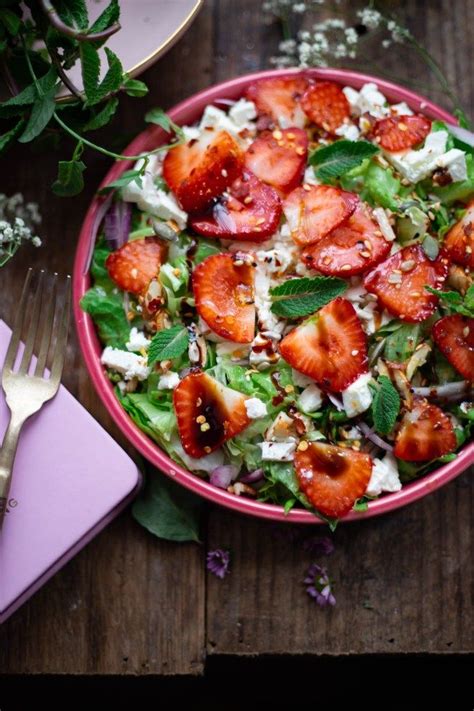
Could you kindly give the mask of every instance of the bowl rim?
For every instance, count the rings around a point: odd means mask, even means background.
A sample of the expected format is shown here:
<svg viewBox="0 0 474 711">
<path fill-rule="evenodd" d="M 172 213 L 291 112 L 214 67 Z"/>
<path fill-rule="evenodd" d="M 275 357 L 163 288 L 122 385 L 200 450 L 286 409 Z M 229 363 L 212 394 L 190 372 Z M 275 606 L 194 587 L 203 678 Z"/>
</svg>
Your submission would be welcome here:
<svg viewBox="0 0 474 711">
<path fill-rule="evenodd" d="M 105 407 L 120 430 L 141 454 L 161 471 L 195 493 L 213 502 L 235 511 L 260 518 L 291 523 L 320 524 L 325 522 L 306 509 L 292 509 L 287 515 L 281 506 L 238 496 L 216 487 L 194 473 L 178 465 L 147 435 L 139 429 L 119 402 L 100 362 L 101 347 L 91 317 L 80 309 L 79 302 L 90 285 L 89 270 L 93 246 L 90 239 L 90 234 L 105 198 L 96 194 L 89 207 L 81 228 L 73 269 L 73 305 L 76 328 L 85 363 L 95 388 Z M 421 95 L 389 81 L 363 73 L 339 69 L 295 69 L 267 70 L 249 74 L 214 85 L 195 94 L 174 106 L 168 113 L 176 123 L 189 123 L 198 119 L 205 105 L 223 98 L 239 98 L 249 84 L 261 79 L 299 74 L 313 78 L 327 79 L 358 88 L 369 82 L 375 83 L 391 102 L 404 101 L 413 109 L 427 114 L 432 118 L 454 124 L 458 122 L 451 114 Z M 414 502 L 452 480 L 474 462 L 474 442 L 464 446 L 455 460 L 404 486 L 399 492 L 389 493 L 369 503 L 366 511 L 349 513 L 341 522 L 356 521 L 380 515 Z M 124 151 L 124 155 L 135 155 L 164 140 L 164 133 L 159 127 L 151 126 L 137 136 Z M 130 161 L 114 162 L 99 186 L 103 187 L 115 179 L 131 165 Z"/>
</svg>

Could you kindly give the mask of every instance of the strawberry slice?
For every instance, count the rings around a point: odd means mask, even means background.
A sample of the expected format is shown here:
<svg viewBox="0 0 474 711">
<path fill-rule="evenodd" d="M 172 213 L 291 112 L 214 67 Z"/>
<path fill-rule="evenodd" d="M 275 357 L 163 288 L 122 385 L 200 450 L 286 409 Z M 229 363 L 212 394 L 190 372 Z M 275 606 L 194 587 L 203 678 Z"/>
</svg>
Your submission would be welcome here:
<svg viewBox="0 0 474 711">
<path fill-rule="evenodd" d="M 430 260 L 420 245 L 412 245 L 401 250 L 390 257 L 367 275 L 364 281 L 365 288 L 370 292 L 377 295 L 380 303 L 391 313 L 404 321 L 411 322 L 416 322 L 424 320 L 434 312 L 439 298 L 426 291 L 425 286 L 439 289 L 443 284 L 448 272 L 448 261 L 442 254 L 435 260 Z"/>
<path fill-rule="evenodd" d="M 367 353 L 366 336 L 352 304 L 341 296 L 332 301 L 284 337 L 280 345 L 280 352 L 283 357 L 293 368 L 315 380 L 322 388 L 335 392 L 340 392 L 350 385 L 358 376 L 367 371 Z"/>
<path fill-rule="evenodd" d="M 456 437 L 451 419 L 438 407 L 421 398 L 416 398 L 412 409 L 404 415 L 397 435 L 393 452 L 396 457 L 408 461 L 426 461 L 438 458 L 456 449 Z"/>
<path fill-rule="evenodd" d="M 166 247 L 159 239 L 152 237 L 137 239 L 126 243 L 107 257 L 106 265 L 110 278 L 123 290 L 138 295 L 146 291 L 151 280 L 156 277 L 160 267 L 166 257 Z"/>
<path fill-rule="evenodd" d="M 323 274 L 347 277 L 360 274 L 373 267 L 387 257 L 391 248 L 391 243 L 384 239 L 378 225 L 371 218 L 367 209 L 363 204 L 359 204 L 346 222 L 332 231 L 328 235 L 305 251 L 302 256 L 303 260 L 309 267 L 317 270 Z"/>
<path fill-rule="evenodd" d="M 300 488 L 315 508 L 322 514 L 331 518 L 340 518 L 346 515 L 352 508 L 356 500 L 365 494 L 372 472 L 372 458 L 367 454 L 321 442 L 310 442 L 306 449 L 298 449 L 295 454 L 295 469 Z"/>
<path fill-rule="evenodd" d="M 306 119 L 299 103 L 308 85 L 306 79 L 301 76 L 293 76 L 289 77 L 278 77 L 270 79 L 261 80 L 249 86 L 246 93 L 247 99 L 254 102 L 260 116 L 271 118 L 274 125 L 293 126 L 304 127 Z"/>
<path fill-rule="evenodd" d="M 163 163 L 163 175 L 170 188 L 175 194 L 183 209 L 190 212 L 206 209 L 215 197 L 221 195 L 232 182 L 241 174 L 243 166 L 243 154 L 237 142 L 225 131 L 216 132 L 212 129 L 203 132 L 199 138 L 173 148 L 168 151 Z"/>
<path fill-rule="evenodd" d="M 374 139 L 381 147 L 390 152 L 396 152 L 409 149 L 421 143 L 431 131 L 431 120 L 422 115 L 416 114 L 414 115 L 405 115 L 393 116 L 377 120 L 373 126 L 372 133 Z"/>
<path fill-rule="evenodd" d="M 209 237 L 226 238 L 232 238 L 257 242 L 263 241 L 275 232 L 279 224 L 282 210 L 280 199 L 277 192 L 270 186 L 263 183 L 249 171 L 244 171 L 243 176 L 234 181 L 227 194 L 214 205 L 210 213 L 193 217 L 190 221 L 191 228 L 199 234 Z"/>
<path fill-rule="evenodd" d="M 445 248 L 453 262 L 466 267 L 472 270 L 474 269 L 474 199 L 467 206 L 466 212 L 460 221 L 450 229 L 445 238 L 444 243 Z"/>
<path fill-rule="evenodd" d="M 442 318 L 434 324 L 432 331 L 433 338 L 438 347 L 453 367 L 469 381 L 474 381 L 474 318 L 463 317 L 461 314 L 453 314 Z"/>
<path fill-rule="evenodd" d="M 326 81 L 322 81 L 310 86 L 305 93 L 301 100 L 301 106 L 308 117 L 320 128 L 329 133 L 334 134 L 335 130 L 350 116 L 350 106 L 348 101 L 340 86 L 332 82 Z"/>
<path fill-rule="evenodd" d="M 199 371 L 190 373 L 182 379 L 173 392 L 173 402 L 176 415 L 179 434 L 185 452 L 191 457 L 200 458 L 218 448 L 227 440 L 237 435 L 250 423 L 245 406 L 246 397 L 242 394 L 223 385 L 207 374 Z"/>
<path fill-rule="evenodd" d="M 306 185 L 302 187 L 298 187 L 287 196 L 283 204 L 283 210 L 295 242 L 302 246 L 315 243 L 324 237 L 332 230 L 345 221 L 354 211 L 359 201 L 358 195 L 344 191 L 339 188 L 323 185 Z"/>
<path fill-rule="evenodd" d="M 254 279 L 254 267 L 240 259 L 238 255 L 222 254 L 208 256 L 194 270 L 192 277 L 193 289 L 197 311 L 202 318 L 215 333 L 225 339 L 240 343 L 249 343 L 253 340 L 255 332 L 255 311 L 253 291 Z"/>
<path fill-rule="evenodd" d="M 301 182 L 306 164 L 308 145 L 308 139 L 304 130 L 296 128 L 277 129 L 272 132 L 268 131 L 263 132 L 250 146 L 245 153 L 245 166 L 257 176 L 260 180 L 271 185 L 280 192 L 284 194 L 288 193 Z"/>
</svg>

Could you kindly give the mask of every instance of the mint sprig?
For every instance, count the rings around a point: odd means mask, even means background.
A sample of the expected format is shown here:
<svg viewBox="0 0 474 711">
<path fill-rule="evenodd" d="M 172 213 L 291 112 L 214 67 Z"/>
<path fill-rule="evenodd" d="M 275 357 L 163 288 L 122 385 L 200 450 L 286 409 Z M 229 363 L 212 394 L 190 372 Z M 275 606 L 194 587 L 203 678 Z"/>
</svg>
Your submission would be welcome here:
<svg viewBox="0 0 474 711">
<path fill-rule="evenodd" d="M 157 361 L 167 360 L 178 357 L 184 353 L 188 347 L 189 337 L 187 329 L 181 325 L 176 325 L 158 332 L 151 341 L 148 353 L 148 365 L 151 366 Z"/>
<path fill-rule="evenodd" d="M 457 313 L 467 317 L 474 318 L 474 285 L 471 285 L 468 289 L 464 297 L 458 291 L 443 291 L 434 289 L 429 286 L 425 286 L 425 289 L 432 294 L 438 296 L 443 307 L 447 309 L 451 313 Z"/>
<path fill-rule="evenodd" d="M 315 166 L 315 174 L 317 178 L 324 182 L 328 182 L 343 175 L 353 169 L 359 166 L 365 159 L 370 157 L 379 152 L 379 148 L 373 144 L 367 141 L 351 141 L 343 139 L 335 142 L 328 146 L 318 149 L 311 154 L 309 160 L 310 165 Z"/>
<path fill-rule="evenodd" d="M 295 318 L 313 313 L 343 293 L 347 289 L 347 284 L 344 280 L 333 277 L 304 277 L 287 280 L 270 291 L 273 302 L 271 310 L 277 315 L 289 318 Z"/>
<path fill-rule="evenodd" d="M 378 380 L 379 388 L 374 397 L 372 405 L 372 414 L 375 428 L 378 433 L 382 435 L 386 435 L 391 432 L 395 424 L 400 408 L 400 395 L 387 376 L 380 376 Z"/>
</svg>

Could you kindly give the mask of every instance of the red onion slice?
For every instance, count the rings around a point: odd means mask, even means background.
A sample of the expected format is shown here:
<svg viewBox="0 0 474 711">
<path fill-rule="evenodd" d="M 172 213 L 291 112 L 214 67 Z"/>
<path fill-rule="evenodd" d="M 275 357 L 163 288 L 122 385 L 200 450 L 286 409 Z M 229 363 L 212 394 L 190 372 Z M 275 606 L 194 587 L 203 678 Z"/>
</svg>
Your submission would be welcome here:
<svg viewBox="0 0 474 711">
<path fill-rule="evenodd" d="M 364 422 L 361 421 L 356 424 L 363 433 L 365 437 L 380 448 L 388 452 L 393 452 L 393 447 L 382 439 Z"/>
<path fill-rule="evenodd" d="M 106 241 L 112 250 L 117 250 L 127 242 L 131 228 L 132 211 L 130 203 L 119 200 L 114 201 L 105 215 L 104 222 L 104 230 Z"/>
<path fill-rule="evenodd" d="M 224 465 L 216 467 L 211 473 L 210 476 L 210 483 L 215 486 L 219 488 L 226 489 L 237 476 L 238 476 L 239 470 L 236 466 L 232 465 Z"/>
<path fill-rule="evenodd" d="M 239 481 L 243 483 L 250 484 L 259 481 L 264 478 L 264 472 L 261 468 L 253 471 L 241 477 Z"/>
</svg>

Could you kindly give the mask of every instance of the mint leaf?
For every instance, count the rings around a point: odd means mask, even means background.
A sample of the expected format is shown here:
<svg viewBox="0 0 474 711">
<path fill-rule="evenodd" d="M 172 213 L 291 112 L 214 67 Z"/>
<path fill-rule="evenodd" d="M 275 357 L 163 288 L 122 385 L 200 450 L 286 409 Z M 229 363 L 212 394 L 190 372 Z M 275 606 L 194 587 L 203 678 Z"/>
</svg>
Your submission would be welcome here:
<svg viewBox="0 0 474 711">
<path fill-rule="evenodd" d="M 56 90 L 54 86 L 47 93 L 42 96 L 38 96 L 33 105 L 31 113 L 24 131 L 17 141 L 24 143 L 30 142 L 40 134 L 52 118 L 55 108 L 55 96 Z"/>
<path fill-rule="evenodd" d="M 2 107 L 25 106 L 29 104 L 33 104 L 38 97 L 38 91 L 34 82 L 32 83 L 15 96 L 2 103 Z M 38 86 L 43 93 L 47 93 L 55 86 L 57 79 L 57 75 L 54 67 L 51 67 L 45 75 L 38 80 Z"/>
<path fill-rule="evenodd" d="M 184 353 L 188 346 L 189 337 L 187 329 L 181 325 L 177 325 L 158 332 L 151 341 L 148 353 L 148 365 L 151 366 L 157 361 L 166 360 L 178 357 Z"/>
<path fill-rule="evenodd" d="M 399 394 L 387 376 L 380 376 L 378 380 L 380 387 L 375 394 L 372 406 L 372 412 L 375 429 L 379 434 L 384 435 L 388 434 L 394 427 L 400 408 L 400 398 Z"/>
<path fill-rule="evenodd" d="M 147 86 L 144 82 L 139 80 L 133 79 L 126 75 L 122 83 L 122 87 L 126 94 L 133 97 L 141 97 L 146 95 L 149 90 Z"/>
<path fill-rule="evenodd" d="M 144 117 L 146 122 L 158 125 L 168 133 L 175 133 L 180 140 L 184 140 L 184 135 L 181 127 L 174 123 L 170 117 L 165 113 L 163 109 L 156 107 L 147 112 Z"/>
<path fill-rule="evenodd" d="M 88 100 L 89 105 L 97 104 L 106 96 L 117 91 L 121 87 L 123 74 L 123 68 L 118 56 L 107 47 L 104 48 L 108 63 L 108 70 L 103 80 L 97 88 L 92 100 Z"/>
<path fill-rule="evenodd" d="M 107 29 L 112 25 L 119 20 L 120 14 L 120 9 L 118 0 L 111 0 L 108 6 L 103 11 L 99 17 L 95 20 L 90 29 L 90 33 L 93 34 L 101 32 Z"/>
<path fill-rule="evenodd" d="M 146 485 L 133 505 L 132 514 L 138 522 L 157 537 L 174 541 L 191 541 L 200 542 L 199 533 L 200 516 L 202 509 L 202 502 L 199 498 L 158 471 L 154 470 L 147 475 Z"/>
<path fill-rule="evenodd" d="M 439 297 L 442 305 L 445 308 L 451 313 L 457 313 L 470 318 L 474 318 L 474 285 L 471 285 L 463 298 L 459 292 L 453 291 L 442 291 L 434 289 L 429 286 L 425 286 L 425 289 L 429 292 Z"/>
<path fill-rule="evenodd" d="M 367 141 L 351 141 L 343 139 L 315 151 L 310 155 L 309 163 L 315 167 L 315 176 L 324 182 L 326 182 L 341 176 L 351 170 L 359 166 L 365 159 L 370 157 L 379 151 L 378 147 Z"/>
<path fill-rule="evenodd" d="M 142 185 L 143 169 L 131 169 L 133 170 L 126 171 L 117 179 L 113 181 L 99 191 L 98 192 L 99 194 L 103 194 L 113 189 L 118 188 L 124 187 L 134 180 L 141 189 Z"/>
<path fill-rule="evenodd" d="M 21 25 L 21 20 L 19 16 L 12 11 L 6 8 L 2 8 L 0 11 L 0 21 L 4 26 L 10 35 L 15 36 L 17 35 L 20 29 Z"/>
<path fill-rule="evenodd" d="M 0 152 L 7 148 L 8 146 L 23 127 L 25 123 L 23 119 L 19 119 L 21 120 L 11 129 L 5 133 L 0 136 Z"/>
<path fill-rule="evenodd" d="M 115 113 L 118 105 L 118 98 L 114 97 L 109 100 L 105 105 L 103 109 L 89 119 L 89 121 L 83 126 L 82 131 L 87 131 L 96 130 L 108 124 L 112 117 Z"/>
<path fill-rule="evenodd" d="M 316 277 L 312 278 L 304 277 L 289 280 L 270 290 L 273 301 L 271 309 L 275 314 L 286 317 L 294 318 L 311 314 L 334 299 L 346 290 L 347 284 L 344 280 L 333 277 Z"/>
<path fill-rule="evenodd" d="M 69 16 L 74 22 L 78 29 L 85 30 L 88 26 L 89 21 L 87 8 L 85 0 L 68 0 L 67 4 L 67 11 Z M 61 10 L 66 9 L 66 8 L 61 8 Z M 65 5 L 62 2 L 61 5 Z M 68 20 L 65 21 L 68 23 Z"/>
<path fill-rule="evenodd" d="M 86 96 L 89 103 L 93 104 L 97 94 L 97 89 L 99 81 L 100 69 L 100 57 L 97 49 L 91 42 L 80 42 L 81 65 L 83 85 Z"/>
<path fill-rule="evenodd" d="M 76 195 L 81 192 L 84 186 L 83 172 L 86 167 L 82 161 L 74 159 L 70 161 L 60 161 L 58 164 L 58 175 L 57 179 L 52 185 L 52 189 L 55 194 L 61 197 L 71 197 Z"/>
</svg>

